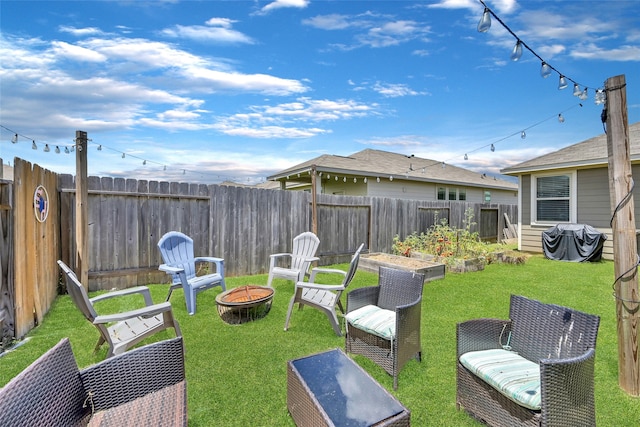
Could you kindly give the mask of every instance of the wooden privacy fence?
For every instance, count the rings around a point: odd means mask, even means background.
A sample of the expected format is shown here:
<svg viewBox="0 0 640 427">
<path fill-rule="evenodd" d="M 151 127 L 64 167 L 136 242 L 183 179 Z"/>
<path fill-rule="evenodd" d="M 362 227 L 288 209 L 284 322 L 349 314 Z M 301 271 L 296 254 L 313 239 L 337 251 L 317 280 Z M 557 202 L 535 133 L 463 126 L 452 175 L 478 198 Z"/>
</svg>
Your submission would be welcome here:
<svg viewBox="0 0 640 427">
<path fill-rule="evenodd" d="M 157 269 L 162 262 L 157 243 L 163 234 L 171 230 L 181 231 L 193 238 L 196 255 L 224 257 L 226 276 L 262 274 L 268 272 L 269 254 L 290 251 L 293 238 L 298 234 L 312 229 L 312 195 L 307 192 L 272 190 L 235 186 L 194 184 L 104 177 L 88 177 L 88 249 L 89 291 L 168 282 L 168 276 Z M 75 269 L 75 184 L 73 175 L 56 175 L 16 158 L 15 179 L 13 186 L 13 196 L 8 188 L 3 189 L 3 200 L 8 197 L 14 200 L 0 203 L 11 207 L 2 211 L 1 259 L 3 263 L 2 278 L 2 309 L 16 308 L 15 336 L 21 338 L 46 313 L 57 292 L 59 273 L 55 261 L 61 258 Z M 391 252 L 394 236 L 404 239 L 410 233 L 425 231 L 438 219 L 446 218 L 453 227 L 464 227 L 465 211 L 471 208 L 476 225 L 472 230 L 489 239 L 502 238 L 497 231 L 503 229 L 505 216 L 515 223 L 518 206 L 442 201 L 434 202 L 375 197 L 316 195 L 320 266 L 347 261 L 361 242 L 369 252 Z M 33 187 L 44 182 L 50 193 L 50 215 L 46 222 L 36 224 L 33 220 Z"/>
<path fill-rule="evenodd" d="M 162 234 L 175 229 L 193 237 L 196 254 L 224 257 L 226 276 L 263 274 L 267 272 L 270 254 L 290 251 L 293 238 L 299 233 L 312 229 L 312 195 L 307 192 L 272 190 L 236 186 L 175 183 L 104 177 L 88 177 L 89 290 L 123 288 L 142 284 L 167 282 L 168 277 L 157 269 L 162 260 L 156 245 Z M 321 242 L 319 247 L 320 265 L 347 262 L 359 244 L 364 242 L 369 252 L 390 252 L 395 235 L 402 239 L 411 233 L 425 231 L 437 220 L 444 218 L 454 227 L 463 228 L 467 209 L 473 210 L 474 230 L 487 239 L 500 238 L 498 231 L 504 229 L 504 214 L 513 220 L 517 217 L 517 206 L 441 201 L 434 202 L 387 198 L 351 196 L 317 195 L 317 232 Z M 59 180 L 61 224 L 61 257 L 72 263 L 75 251 L 74 225 L 75 187 L 72 175 L 60 175 Z"/>
</svg>

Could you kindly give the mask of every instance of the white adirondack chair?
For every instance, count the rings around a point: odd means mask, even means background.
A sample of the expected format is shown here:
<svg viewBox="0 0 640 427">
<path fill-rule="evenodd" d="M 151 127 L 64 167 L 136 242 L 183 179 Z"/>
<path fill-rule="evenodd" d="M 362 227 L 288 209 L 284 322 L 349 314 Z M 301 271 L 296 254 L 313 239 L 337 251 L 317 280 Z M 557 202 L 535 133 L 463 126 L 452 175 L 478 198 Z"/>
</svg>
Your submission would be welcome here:
<svg viewBox="0 0 640 427">
<path fill-rule="evenodd" d="M 355 275 L 358 265 L 361 251 L 364 247 L 364 243 L 362 243 L 352 257 L 348 271 L 338 270 L 340 269 L 316 268 L 312 269 L 309 282 L 297 282 L 294 295 L 291 299 L 285 323 L 284 331 L 288 330 L 289 322 L 295 303 L 298 303 L 300 309 L 307 305 L 317 309 L 326 314 L 337 336 L 342 336 L 341 328 L 336 313 L 336 304 L 344 315 L 344 309 L 340 300 L 342 294 L 349 284 Z M 316 276 L 319 274 L 342 274 L 344 277 L 342 283 L 338 285 L 327 285 L 316 282 Z"/>
<path fill-rule="evenodd" d="M 315 255 L 319 245 L 319 239 L 313 232 L 304 232 L 297 236 L 293 240 L 293 248 L 291 253 L 279 253 L 270 255 L 270 263 L 268 281 L 267 286 L 271 287 L 273 278 L 280 278 L 296 282 L 304 280 L 305 275 L 308 275 L 311 262 L 319 260 Z M 285 262 L 286 266 L 280 264 Z"/>
</svg>

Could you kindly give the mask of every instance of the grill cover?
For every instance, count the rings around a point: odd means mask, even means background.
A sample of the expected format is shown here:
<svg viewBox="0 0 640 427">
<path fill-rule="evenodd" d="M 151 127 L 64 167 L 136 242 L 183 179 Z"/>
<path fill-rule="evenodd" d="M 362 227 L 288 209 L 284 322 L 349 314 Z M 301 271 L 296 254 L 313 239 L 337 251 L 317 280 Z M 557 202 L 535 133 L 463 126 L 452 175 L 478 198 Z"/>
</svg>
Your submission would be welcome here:
<svg viewBox="0 0 640 427">
<path fill-rule="evenodd" d="M 607 238 L 606 234 L 600 232 L 591 226 L 584 224 L 559 224 L 546 230 L 542 234 L 542 243 L 545 256 L 550 259 L 575 262 L 594 261 L 598 261 L 601 259 L 604 242 Z"/>
</svg>

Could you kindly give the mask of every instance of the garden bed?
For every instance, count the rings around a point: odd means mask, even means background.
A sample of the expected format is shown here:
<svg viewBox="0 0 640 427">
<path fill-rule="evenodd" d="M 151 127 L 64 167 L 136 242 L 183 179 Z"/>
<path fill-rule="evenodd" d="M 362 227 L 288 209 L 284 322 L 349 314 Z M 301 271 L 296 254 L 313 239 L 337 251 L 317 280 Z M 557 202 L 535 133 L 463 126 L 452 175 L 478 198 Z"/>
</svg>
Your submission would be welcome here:
<svg viewBox="0 0 640 427">
<path fill-rule="evenodd" d="M 365 271 L 377 273 L 380 266 L 388 267 L 406 271 L 420 273 L 425 275 L 425 282 L 444 278 L 446 269 L 445 264 L 426 260 L 401 256 L 382 253 L 372 253 L 363 255 L 361 257 L 358 268 Z"/>
</svg>

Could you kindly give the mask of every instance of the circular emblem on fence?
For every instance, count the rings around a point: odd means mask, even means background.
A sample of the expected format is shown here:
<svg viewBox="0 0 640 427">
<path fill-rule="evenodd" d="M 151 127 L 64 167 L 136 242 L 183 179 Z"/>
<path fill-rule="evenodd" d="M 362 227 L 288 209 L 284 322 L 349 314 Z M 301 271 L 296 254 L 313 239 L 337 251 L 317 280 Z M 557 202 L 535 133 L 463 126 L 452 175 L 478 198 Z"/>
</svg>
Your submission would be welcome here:
<svg viewBox="0 0 640 427">
<path fill-rule="evenodd" d="M 40 184 L 36 189 L 34 195 L 34 211 L 36 219 L 40 222 L 44 222 L 48 216 L 49 206 L 49 198 L 48 193 L 45 187 Z"/>
</svg>

